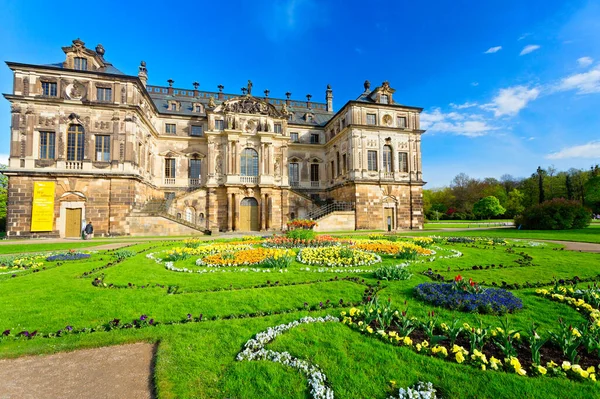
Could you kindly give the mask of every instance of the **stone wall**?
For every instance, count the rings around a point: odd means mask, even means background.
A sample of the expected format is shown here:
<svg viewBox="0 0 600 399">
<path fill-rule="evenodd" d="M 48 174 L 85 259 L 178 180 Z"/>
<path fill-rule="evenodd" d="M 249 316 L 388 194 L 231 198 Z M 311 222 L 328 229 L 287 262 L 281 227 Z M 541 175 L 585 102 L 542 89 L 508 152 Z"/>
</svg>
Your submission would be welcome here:
<svg viewBox="0 0 600 399">
<path fill-rule="evenodd" d="M 356 218 L 355 217 L 355 212 L 351 211 L 336 211 L 318 220 L 314 230 L 318 232 L 343 231 L 350 231 L 355 229 Z"/>
<path fill-rule="evenodd" d="M 204 235 L 203 232 L 199 231 L 160 216 L 133 215 L 126 218 L 126 222 L 128 225 L 129 234 L 133 236 L 161 236 Z"/>
</svg>

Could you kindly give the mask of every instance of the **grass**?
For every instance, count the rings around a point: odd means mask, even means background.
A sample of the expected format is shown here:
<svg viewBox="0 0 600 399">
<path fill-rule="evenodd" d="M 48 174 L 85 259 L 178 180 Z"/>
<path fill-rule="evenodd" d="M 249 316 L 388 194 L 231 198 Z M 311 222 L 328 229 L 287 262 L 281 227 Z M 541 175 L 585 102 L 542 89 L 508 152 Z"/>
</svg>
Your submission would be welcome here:
<svg viewBox="0 0 600 399">
<path fill-rule="evenodd" d="M 318 303 L 360 302 L 368 285 L 379 286 L 371 272 L 380 266 L 361 267 L 366 271 L 356 274 L 306 271 L 295 261 L 286 272 L 219 272 L 202 274 L 173 272 L 145 257 L 149 253 L 159 253 L 178 244 L 170 241 L 136 244 L 129 248 L 141 253 L 116 265 L 111 251 L 100 251 L 87 260 L 66 262 L 60 266 L 16 277 L 0 275 L 0 331 L 11 329 L 13 335 L 23 330 L 51 333 L 68 325 L 78 328 L 99 326 L 117 317 L 126 322 L 145 314 L 164 324 L 154 327 L 68 335 L 58 338 L 0 338 L 0 357 L 5 358 L 143 341 L 159 343 L 154 378 L 159 398 L 309 398 L 306 379 L 297 371 L 269 362 L 238 362 L 234 359 L 247 340 L 267 328 L 309 315 L 338 315 L 341 309 L 335 308 L 307 312 L 304 305 L 318 309 Z M 391 394 L 389 381 L 394 380 L 401 386 L 411 385 L 419 380 L 432 381 L 446 398 L 559 398 L 569 391 L 569 398 L 590 398 L 600 396 L 600 385 L 570 381 L 563 378 L 526 378 L 500 372 L 483 371 L 417 354 L 406 348 L 396 347 L 359 333 L 341 324 L 304 325 L 287 332 L 267 346 L 269 350 L 283 351 L 318 364 L 326 374 L 337 398 L 385 398 Z M 515 248 L 516 253 L 507 252 L 505 246 L 445 244 L 436 256 L 450 255 L 452 249 L 462 251 L 463 257 L 412 264 L 409 268 L 414 275 L 410 280 L 379 282 L 380 295 L 420 319 L 434 309 L 442 322 L 456 319 L 473 324 L 481 320 L 486 324 L 499 325 L 498 316 L 469 314 L 430 306 L 412 296 L 414 285 L 431 280 L 421 273 L 430 267 L 450 279 L 458 273 L 479 281 L 516 283 L 546 281 L 552 278 L 591 277 L 599 274 L 598 263 L 600 255 L 556 250 L 557 245 Z M 523 300 L 524 310 L 508 316 L 515 328 L 525 328 L 535 319 L 541 331 L 553 330 L 559 317 L 573 325 L 581 323 L 584 317 L 572 308 L 537 296 L 532 288 L 512 291 Z M 593 234 L 540 232 L 558 239 L 599 234 L 598 226 L 593 226 Z M 105 284 L 126 287 L 131 283 L 135 288 L 103 288 L 91 285 L 95 277 L 102 277 Z M 516 262 L 521 251 L 533 257 L 533 264 L 521 267 Z M 203 322 L 178 324 L 189 313 L 195 316 L 203 314 Z M 471 266 L 501 264 L 512 267 L 474 271 Z M 195 256 L 175 263 L 177 267 L 194 267 Z M 47 250 L 64 249 L 63 244 L 34 244 Z M 385 256 L 382 264 L 395 265 L 401 261 Z M 525 233 L 520 231 L 501 229 L 499 233 Z M 357 277 L 358 281 L 344 280 L 345 275 Z M 83 277 L 85 273 L 108 265 L 113 264 Z"/>
<path fill-rule="evenodd" d="M 80 241 L 65 243 L 36 243 L 4 244 L 0 245 L 0 254 L 15 254 L 27 252 L 32 253 L 37 252 L 72 249 L 87 248 L 91 248 L 97 246 L 104 245 L 110 242 L 92 241 L 84 241 Z"/>
</svg>

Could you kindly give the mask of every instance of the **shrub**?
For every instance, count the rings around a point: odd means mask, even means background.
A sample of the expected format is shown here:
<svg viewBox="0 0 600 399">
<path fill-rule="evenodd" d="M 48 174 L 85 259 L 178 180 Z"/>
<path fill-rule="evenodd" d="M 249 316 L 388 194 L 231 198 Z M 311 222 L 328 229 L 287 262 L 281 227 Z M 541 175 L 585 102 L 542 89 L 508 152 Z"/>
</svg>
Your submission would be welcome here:
<svg viewBox="0 0 600 399">
<path fill-rule="evenodd" d="M 577 229 L 585 228 L 590 224 L 592 216 L 591 212 L 582 206 L 579 202 L 562 199 L 553 199 L 528 208 L 519 216 L 515 220 L 515 225 L 521 225 L 522 228 L 536 230 L 554 230 Z"/>
<path fill-rule="evenodd" d="M 317 233 L 312 230 L 308 229 L 292 229 L 294 230 L 289 230 L 286 232 L 286 236 L 291 239 L 298 240 L 313 240 L 316 238 L 316 234 Z"/>
<path fill-rule="evenodd" d="M 407 280 L 412 277 L 412 273 L 407 270 L 406 266 L 401 266 L 399 265 L 395 266 L 389 265 L 385 265 L 375 270 L 374 277 L 380 280 Z"/>
<path fill-rule="evenodd" d="M 415 287 L 415 295 L 419 298 L 436 306 L 442 306 L 450 309 L 471 312 L 500 314 L 507 313 L 511 313 L 522 308 L 522 301 L 510 292 L 503 289 L 495 289 L 489 288 L 477 293 L 472 293 L 465 291 L 455 289 L 455 284 L 443 283 L 424 283 Z"/>
<path fill-rule="evenodd" d="M 46 261 L 64 261 L 75 260 L 86 259 L 90 257 L 90 255 L 77 252 L 66 252 L 68 253 L 64 253 L 50 256 L 46 258 Z"/>
<path fill-rule="evenodd" d="M 316 222 L 312 220 L 304 219 L 295 219 L 288 222 L 287 221 L 287 226 L 289 230 L 300 229 L 313 229 L 315 225 L 316 227 Z"/>
</svg>

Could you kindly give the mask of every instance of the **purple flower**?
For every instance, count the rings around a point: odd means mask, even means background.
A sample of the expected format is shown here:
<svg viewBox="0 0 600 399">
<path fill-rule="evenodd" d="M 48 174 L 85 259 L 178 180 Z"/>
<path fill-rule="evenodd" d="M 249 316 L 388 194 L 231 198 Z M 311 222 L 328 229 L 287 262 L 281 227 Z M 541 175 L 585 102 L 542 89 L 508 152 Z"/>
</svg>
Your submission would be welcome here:
<svg viewBox="0 0 600 399">
<path fill-rule="evenodd" d="M 343 305 L 343 299 L 340 299 L 339 302 L 340 305 Z"/>
<path fill-rule="evenodd" d="M 143 315 L 140 316 L 140 321 L 145 321 L 147 318 L 147 316 L 143 314 Z"/>
<path fill-rule="evenodd" d="M 150 319 L 149 321 L 149 325 L 153 325 L 154 323 L 154 319 Z"/>
<path fill-rule="evenodd" d="M 71 331 L 73 330 L 73 327 L 69 325 L 65 327 L 66 330 L 70 332 Z"/>
<path fill-rule="evenodd" d="M 4 331 L 3 331 L 2 335 L 5 336 L 11 335 L 10 334 L 10 330 L 6 330 Z"/>
<path fill-rule="evenodd" d="M 187 318 L 189 321 L 192 317 L 192 315 L 191 314 L 187 314 Z"/>
<path fill-rule="evenodd" d="M 199 316 L 199 321 L 202 321 L 203 316 L 202 312 Z"/>
<path fill-rule="evenodd" d="M 319 305 L 322 309 L 323 306 L 323 304 L 322 300 L 319 304 Z"/>
</svg>

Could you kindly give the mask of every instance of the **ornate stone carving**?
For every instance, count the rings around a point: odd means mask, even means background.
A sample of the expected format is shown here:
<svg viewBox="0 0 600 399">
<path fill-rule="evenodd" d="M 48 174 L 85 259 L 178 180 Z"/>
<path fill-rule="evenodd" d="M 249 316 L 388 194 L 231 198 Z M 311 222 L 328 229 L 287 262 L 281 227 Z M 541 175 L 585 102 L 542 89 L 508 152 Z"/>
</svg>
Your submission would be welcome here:
<svg viewBox="0 0 600 399">
<path fill-rule="evenodd" d="M 121 104 L 125 104 L 126 102 L 126 97 L 127 93 L 126 88 L 125 86 L 122 86 L 121 91 Z"/>
<path fill-rule="evenodd" d="M 23 79 L 23 95 L 25 96 L 29 96 L 30 92 L 30 84 L 28 76 Z"/>
<path fill-rule="evenodd" d="M 222 173 L 222 158 L 220 154 L 216 156 L 215 161 L 215 171 L 216 175 L 221 175 Z"/>
<path fill-rule="evenodd" d="M 214 101 L 214 98 L 213 97 L 209 97 L 208 107 L 212 108 L 216 107 L 216 105 Z"/>
<path fill-rule="evenodd" d="M 256 114 L 267 115 L 273 117 L 280 117 L 280 113 L 270 104 L 260 101 L 253 97 L 245 97 L 228 101 L 223 104 L 222 111 L 229 112 L 251 114 Z"/>
<path fill-rule="evenodd" d="M 68 98 L 74 100 L 83 100 L 86 95 L 87 91 L 85 85 L 77 80 L 75 80 L 74 82 L 66 86 L 65 93 Z"/>
<path fill-rule="evenodd" d="M 253 84 L 251 80 L 248 80 L 247 89 L 247 94 L 250 95 L 251 95 Z"/>
<path fill-rule="evenodd" d="M 274 166 L 274 175 L 276 176 L 280 176 L 281 174 L 281 166 L 279 158 L 278 157 L 275 161 Z"/>
<path fill-rule="evenodd" d="M 20 106 L 16 104 L 12 104 L 11 109 L 11 113 L 21 113 L 21 108 Z"/>
</svg>

